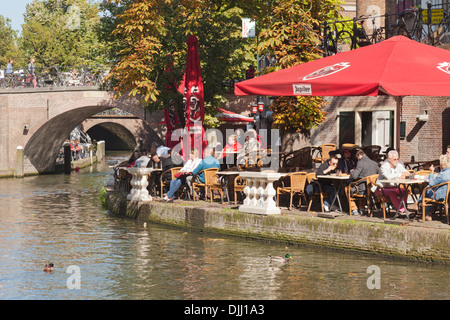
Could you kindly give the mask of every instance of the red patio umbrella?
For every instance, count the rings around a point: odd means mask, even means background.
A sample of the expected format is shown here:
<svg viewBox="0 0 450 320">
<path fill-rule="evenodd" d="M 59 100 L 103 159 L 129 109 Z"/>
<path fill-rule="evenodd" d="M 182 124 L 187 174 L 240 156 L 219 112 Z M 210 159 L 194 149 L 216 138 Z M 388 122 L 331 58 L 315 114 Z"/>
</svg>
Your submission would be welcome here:
<svg viewBox="0 0 450 320">
<path fill-rule="evenodd" d="M 397 105 L 397 150 L 399 146 L 399 136 L 401 101 L 403 96 L 450 96 L 450 51 L 419 43 L 402 36 L 396 36 L 379 43 L 316 60 L 235 84 L 235 95 L 263 95 L 286 96 L 306 95 L 317 96 L 367 96 L 390 95 L 396 97 Z"/>
<path fill-rule="evenodd" d="M 254 122 L 254 118 L 245 116 L 226 110 L 222 108 L 218 108 L 221 113 L 216 114 L 216 117 L 220 118 L 220 120 L 228 122 Z"/>
<path fill-rule="evenodd" d="M 186 66 L 186 72 L 184 78 L 183 100 L 185 115 L 185 128 L 189 131 L 188 139 L 184 139 L 183 144 L 183 153 L 186 158 L 190 154 L 186 152 L 189 147 L 203 150 L 206 145 L 205 133 L 202 124 L 204 117 L 204 93 L 198 49 L 198 41 L 195 35 L 190 35 L 187 42 L 188 48 L 188 52 Z"/>
</svg>

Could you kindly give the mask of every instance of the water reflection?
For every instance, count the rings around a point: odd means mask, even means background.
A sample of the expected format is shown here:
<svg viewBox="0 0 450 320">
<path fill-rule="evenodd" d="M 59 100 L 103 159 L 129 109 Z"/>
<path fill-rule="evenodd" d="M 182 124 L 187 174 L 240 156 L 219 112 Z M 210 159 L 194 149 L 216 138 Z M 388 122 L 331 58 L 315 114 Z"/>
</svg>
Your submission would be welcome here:
<svg viewBox="0 0 450 320">
<path fill-rule="evenodd" d="M 446 266 L 390 260 L 375 256 L 344 253 L 325 249 L 265 242 L 196 233 L 111 216 L 101 206 L 97 198 L 99 191 L 108 179 L 105 167 L 69 175 L 49 175 L 19 179 L 0 180 L 0 299 L 449 299 L 449 270 Z M 369 290 L 365 284 L 369 276 L 366 272 L 369 265 L 378 265 L 381 271 L 381 290 Z M 77 265 L 81 271 L 81 290 L 68 290 L 66 283 L 69 276 L 66 271 L 70 265 Z M 267 255 L 283 255 L 288 252 L 293 256 L 292 262 L 287 264 L 270 263 Z M 55 272 L 48 274 L 41 270 L 48 261 L 55 264 Z"/>
</svg>

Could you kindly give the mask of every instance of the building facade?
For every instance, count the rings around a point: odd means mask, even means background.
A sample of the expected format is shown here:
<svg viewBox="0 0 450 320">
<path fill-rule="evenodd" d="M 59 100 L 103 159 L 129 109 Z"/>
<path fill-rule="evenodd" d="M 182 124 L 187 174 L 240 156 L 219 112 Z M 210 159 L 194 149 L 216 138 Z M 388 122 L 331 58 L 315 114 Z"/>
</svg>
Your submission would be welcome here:
<svg viewBox="0 0 450 320">
<path fill-rule="evenodd" d="M 379 97 L 327 97 L 329 104 L 325 109 L 327 113 L 325 122 L 311 131 L 310 141 L 312 145 L 320 145 L 326 143 L 334 143 L 339 146 L 345 143 L 353 143 L 360 146 L 379 145 L 384 150 L 389 147 L 400 149 L 400 158 L 404 161 L 409 161 L 413 158 L 420 161 L 437 160 L 450 143 L 450 100 L 445 97 L 404 97 L 402 106 L 398 110 L 395 98 L 387 96 Z M 343 5 L 342 15 L 349 18 L 365 16 L 380 17 L 378 24 L 384 27 L 384 13 L 392 14 L 415 5 L 426 7 L 426 1 L 402 0 L 359 0 L 355 1 L 346 1 Z M 437 8 L 448 8 L 447 0 L 433 1 L 433 5 Z M 400 124 L 396 123 L 397 111 L 400 115 Z M 397 145 L 397 135 L 400 135 L 400 145 Z"/>
</svg>

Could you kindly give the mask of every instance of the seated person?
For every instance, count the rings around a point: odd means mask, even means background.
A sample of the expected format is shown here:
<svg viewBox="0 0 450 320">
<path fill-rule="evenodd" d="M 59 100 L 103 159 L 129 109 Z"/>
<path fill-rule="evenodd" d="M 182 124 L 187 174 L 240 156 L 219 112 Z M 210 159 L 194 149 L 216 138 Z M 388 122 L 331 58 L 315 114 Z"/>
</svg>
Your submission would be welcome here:
<svg viewBox="0 0 450 320">
<path fill-rule="evenodd" d="M 331 211 L 331 204 L 335 196 L 335 190 L 333 184 L 332 186 L 332 181 L 327 180 L 318 178 L 318 180 L 323 190 L 329 195 L 326 199 L 325 197 L 323 205 L 325 211 Z M 329 175 L 336 172 L 337 167 L 338 163 L 338 159 L 337 155 L 330 155 L 330 159 L 321 164 L 317 170 L 316 176 L 323 175 Z"/>
<path fill-rule="evenodd" d="M 431 166 L 430 169 L 431 173 L 428 177 L 429 182 L 429 186 L 434 186 L 446 182 L 450 181 L 450 155 L 440 155 L 440 163 L 441 171 L 437 174 L 434 172 L 435 170 L 434 166 Z M 448 186 L 444 185 L 436 188 L 428 189 L 425 194 L 426 198 L 434 199 L 438 200 L 441 199 L 445 199 L 447 192 L 447 187 Z M 430 207 L 426 207 L 426 212 L 425 221 L 430 221 L 433 219 L 431 218 L 432 208 Z M 422 204 L 422 194 L 417 202 Z"/>
<path fill-rule="evenodd" d="M 245 142 L 243 147 L 237 158 L 237 160 L 238 164 L 243 165 L 247 164 L 250 165 L 256 165 L 257 157 L 257 153 L 260 146 L 260 145 L 257 139 L 257 135 L 255 130 L 251 129 L 246 132 L 245 137 Z"/>
<path fill-rule="evenodd" d="M 206 147 L 204 151 L 204 158 L 197 167 L 193 170 L 192 174 L 197 175 L 200 171 L 211 168 L 216 168 L 220 170 L 220 165 L 218 161 L 214 156 L 214 149 L 207 147 Z M 200 183 L 205 183 L 205 180 L 204 173 L 202 173 L 196 177 L 198 179 Z M 193 177 L 191 176 L 192 177 L 188 177 L 187 182 L 191 191 L 193 191 L 192 187 Z"/>
<path fill-rule="evenodd" d="M 355 169 L 352 169 L 350 172 L 351 180 L 356 181 L 372 175 L 379 174 L 380 170 L 378 164 L 367 156 L 363 150 L 358 150 L 356 154 L 358 161 Z M 350 209 L 353 215 L 359 215 L 358 207 L 354 201 L 350 199 Z M 366 187 L 365 183 L 363 184 L 361 183 L 357 185 L 359 194 L 364 194 Z M 348 194 L 348 186 L 347 185 L 346 190 L 346 194 Z"/>
<path fill-rule="evenodd" d="M 199 153 L 197 149 L 192 149 L 190 153 L 190 159 L 186 163 L 180 170 L 180 173 L 184 173 L 178 178 L 171 180 L 169 190 L 166 197 L 164 197 L 165 202 L 173 202 L 173 198 L 176 191 L 180 188 L 183 183 L 185 183 L 187 178 L 189 178 L 193 171 L 201 163 L 201 159 L 198 157 Z"/>
<path fill-rule="evenodd" d="M 403 179 L 409 177 L 410 173 L 405 168 L 399 161 L 399 153 L 395 150 L 390 150 L 387 155 L 387 160 L 384 161 L 380 168 L 380 172 L 378 180 L 389 179 Z M 408 194 L 406 190 L 402 190 L 402 193 L 397 186 L 393 184 L 383 184 L 383 191 L 385 195 L 389 197 L 396 210 L 407 215 L 410 213 L 407 210 L 403 205 L 399 208 L 402 197 L 405 204 L 406 202 Z"/>
<path fill-rule="evenodd" d="M 150 158 L 148 157 L 148 153 L 146 149 L 144 149 L 140 152 L 141 156 L 137 159 L 136 159 L 133 165 L 133 167 L 139 168 L 143 168 L 147 167 L 148 163 L 150 162 Z"/>
<path fill-rule="evenodd" d="M 151 145 L 151 147 L 150 151 L 152 154 L 155 153 L 159 156 L 157 157 L 163 158 L 161 157 L 167 158 L 171 155 L 169 153 L 171 149 L 172 148 L 167 147 L 162 145 L 157 142 L 153 142 Z"/>
<path fill-rule="evenodd" d="M 337 170 L 341 172 L 342 173 L 349 174 L 351 170 L 356 168 L 357 166 L 357 161 L 358 161 L 356 157 L 353 157 L 351 150 L 347 149 L 344 149 L 343 153 L 343 157 L 340 158 L 338 162 L 338 166 Z"/>
<path fill-rule="evenodd" d="M 242 147 L 240 143 L 237 142 L 237 135 L 233 134 L 228 137 L 228 143 L 221 152 L 218 157 L 219 161 L 223 158 L 222 163 L 227 164 L 234 165 L 235 163 L 235 154 L 236 154 L 241 151 Z"/>
<path fill-rule="evenodd" d="M 141 157 L 141 156 L 140 152 L 136 150 L 135 152 L 134 150 L 128 161 L 128 163 L 127 167 L 133 167 L 136 160 Z"/>
</svg>

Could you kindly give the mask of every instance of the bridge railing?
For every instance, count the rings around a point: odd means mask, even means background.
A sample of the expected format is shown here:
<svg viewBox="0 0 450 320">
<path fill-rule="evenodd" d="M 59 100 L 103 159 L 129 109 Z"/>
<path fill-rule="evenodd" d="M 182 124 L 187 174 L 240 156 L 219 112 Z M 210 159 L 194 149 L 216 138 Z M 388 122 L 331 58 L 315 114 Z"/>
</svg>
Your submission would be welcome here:
<svg viewBox="0 0 450 320">
<path fill-rule="evenodd" d="M 99 86 L 104 85 L 104 79 L 109 73 L 109 68 L 102 65 L 97 65 L 95 66 L 72 66 L 36 67 L 35 69 L 36 87 L 60 87 L 83 86 Z M 7 73 L 7 69 L 0 69 L 0 88 L 3 89 L 30 88 L 34 87 L 33 77 L 25 66 L 22 68 L 14 68 L 12 73 Z"/>
</svg>

